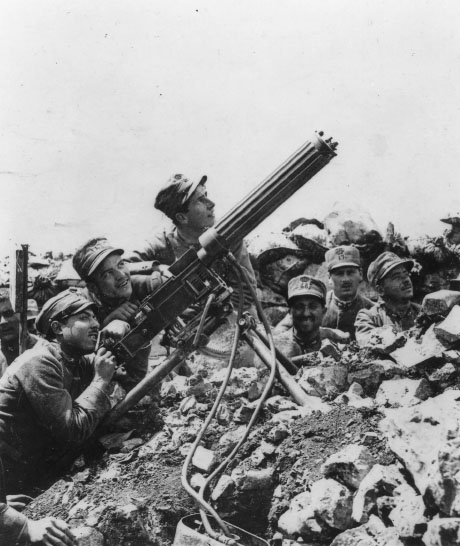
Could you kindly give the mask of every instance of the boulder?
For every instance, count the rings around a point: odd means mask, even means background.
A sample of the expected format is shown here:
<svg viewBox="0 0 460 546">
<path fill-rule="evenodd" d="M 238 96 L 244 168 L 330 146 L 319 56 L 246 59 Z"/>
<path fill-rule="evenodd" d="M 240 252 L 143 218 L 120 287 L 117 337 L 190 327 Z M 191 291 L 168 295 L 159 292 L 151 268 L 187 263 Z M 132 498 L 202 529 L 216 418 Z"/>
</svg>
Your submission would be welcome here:
<svg viewBox="0 0 460 546">
<path fill-rule="evenodd" d="M 369 362 L 366 366 L 348 373 L 347 380 L 349 385 L 356 383 L 360 384 L 363 389 L 365 394 L 374 396 L 382 380 L 382 376 L 384 375 L 384 367 L 378 362 Z"/>
<path fill-rule="evenodd" d="M 427 528 L 427 519 L 424 515 L 426 508 L 422 498 L 420 494 L 416 493 L 414 489 L 407 484 L 403 484 L 396 487 L 393 493 L 394 497 L 395 506 L 387 516 L 397 530 L 400 538 L 414 538 L 421 537 Z"/>
<path fill-rule="evenodd" d="M 434 327 L 434 331 L 439 340 L 447 344 L 451 344 L 454 343 L 460 339 L 460 305 L 455 305 L 451 310 L 445 320 L 440 323 Z"/>
<path fill-rule="evenodd" d="M 388 407 L 392 407 L 413 406 L 429 398 L 433 394 L 433 390 L 428 381 L 424 378 L 420 379 L 398 378 L 393 379 L 382 382 L 376 395 L 375 401 L 379 406 Z"/>
<path fill-rule="evenodd" d="M 370 512 L 376 508 L 377 497 L 386 496 L 392 495 L 394 490 L 399 486 L 406 483 L 404 478 L 401 473 L 395 465 L 384 466 L 376 463 L 363 479 L 359 486 L 354 499 L 352 517 L 358 523 L 365 523 L 369 518 Z"/>
<path fill-rule="evenodd" d="M 202 446 L 198 446 L 193 456 L 192 460 L 192 464 L 197 468 L 201 470 L 206 473 L 208 473 L 216 463 L 216 458 L 215 453 L 211 450 L 207 449 Z"/>
<path fill-rule="evenodd" d="M 329 546 L 403 546 L 403 544 L 399 539 L 397 532 L 394 528 L 386 528 L 383 522 L 375 516 L 371 515 L 367 523 L 355 528 L 347 530 L 335 537 Z"/>
<path fill-rule="evenodd" d="M 374 463 L 372 454 L 367 447 L 357 444 L 349 444 L 338 452 L 330 456 L 321 467 L 321 471 L 326 478 L 333 478 L 353 489 L 357 489 L 363 479 L 370 471 Z"/>
<path fill-rule="evenodd" d="M 431 364 L 442 358 L 445 347 L 437 338 L 433 324 L 426 332 L 421 339 L 409 338 L 404 346 L 391 352 L 391 357 L 395 360 L 397 364 L 406 369 L 410 369 L 416 366 Z"/>
<path fill-rule="evenodd" d="M 334 403 L 339 404 L 343 404 L 357 408 L 363 408 L 365 407 L 370 408 L 374 406 L 374 400 L 369 397 L 363 397 L 364 392 L 362 386 L 358 383 L 353 383 L 350 387 L 347 392 L 341 394 L 334 399 Z"/>
<path fill-rule="evenodd" d="M 231 497 L 235 489 L 235 484 L 233 480 L 230 476 L 226 475 L 222 475 L 219 479 L 211 494 L 211 499 L 214 501 Z"/>
<path fill-rule="evenodd" d="M 316 520 L 311 501 L 311 496 L 310 492 L 304 492 L 299 494 L 292 499 L 288 510 L 282 514 L 278 521 L 278 527 L 280 531 L 289 536 L 296 537 L 298 536 L 314 538 L 319 538 L 322 533 L 322 529 Z"/>
<path fill-rule="evenodd" d="M 411 475 L 415 485 L 430 505 L 434 505 L 447 516 L 460 516 L 460 495 L 458 489 L 458 473 L 460 469 L 460 442 L 457 438 L 460 428 L 460 391 L 449 390 L 416 406 L 386 410 L 386 417 L 380 422 L 380 427 L 387 438 L 390 449 L 397 455 Z"/>
<path fill-rule="evenodd" d="M 460 546 L 460 518 L 435 518 L 428 523 L 427 530 L 423 537 L 423 543 L 427 546 Z"/>
<path fill-rule="evenodd" d="M 453 363 L 449 362 L 440 368 L 433 371 L 428 377 L 429 382 L 439 391 L 444 390 L 450 386 L 458 384 L 459 375 L 457 367 Z"/>
<path fill-rule="evenodd" d="M 301 370 L 298 382 L 301 387 L 310 395 L 321 397 L 325 396 L 330 397 L 334 397 L 348 389 L 347 376 L 347 368 L 338 364 L 333 366 L 321 366 L 310 368 L 305 367 Z"/>
<path fill-rule="evenodd" d="M 311 503 L 316 519 L 327 526 L 334 529 L 344 530 L 352 526 L 352 521 L 351 516 L 353 499 L 349 490 L 343 485 L 332 479 L 324 478 L 312 484 L 310 493 L 311 495 Z"/>
<path fill-rule="evenodd" d="M 421 312 L 428 316 L 434 316 L 439 315 L 446 316 L 454 306 L 460 304 L 460 292 L 451 290 L 440 290 L 427 294 L 424 298 L 422 304 Z"/>
</svg>

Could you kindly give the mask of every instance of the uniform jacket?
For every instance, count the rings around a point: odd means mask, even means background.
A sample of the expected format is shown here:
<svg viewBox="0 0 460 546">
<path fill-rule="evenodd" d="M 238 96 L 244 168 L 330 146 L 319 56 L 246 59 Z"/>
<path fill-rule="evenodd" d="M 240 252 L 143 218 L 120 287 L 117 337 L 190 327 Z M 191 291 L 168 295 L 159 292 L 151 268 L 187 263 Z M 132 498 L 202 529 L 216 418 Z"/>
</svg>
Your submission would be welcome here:
<svg viewBox="0 0 460 546">
<path fill-rule="evenodd" d="M 365 345 L 372 333 L 375 329 L 383 326 L 392 325 L 397 332 L 401 332 L 409 329 L 415 325 L 415 320 L 420 310 L 420 305 L 411 302 L 407 312 L 403 315 L 393 312 L 386 306 L 384 301 L 379 301 L 370 308 L 359 311 L 356 318 L 355 325 L 356 339 L 359 345 Z"/>
<path fill-rule="evenodd" d="M 94 379 L 94 369 L 91 357 L 71 358 L 65 354 L 57 343 L 40 340 L 33 349 L 24 352 L 7 370 L 5 374 L 0 380 L 0 455 L 4 463 L 7 494 L 25 493 L 29 486 L 38 480 L 62 455 L 65 451 L 82 443 L 92 434 L 102 417 L 111 408 L 105 384 Z"/>
<path fill-rule="evenodd" d="M 296 334 L 293 327 L 292 327 L 287 330 L 281 332 L 275 333 L 274 338 L 275 345 L 286 357 L 290 358 L 304 354 L 306 354 L 320 350 L 322 346 L 322 339 L 320 333 L 318 333 L 318 338 L 308 345 L 300 338 Z"/>
<path fill-rule="evenodd" d="M 322 322 L 322 326 L 341 330 L 350 334 L 351 339 L 355 339 L 355 329 L 354 325 L 358 312 L 362 309 L 370 309 L 375 303 L 364 296 L 358 293 L 353 301 L 349 302 L 344 302 L 335 297 L 334 292 L 330 291 L 327 295 L 326 300 L 326 312 Z"/>
<path fill-rule="evenodd" d="M 127 259 L 134 262 L 139 261 L 151 261 L 156 260 L 165 265 L 171 265 L 174 261 L 182 256 L 185 252 L 191 248 L 197 250 L 201 248 L 200 244 L 188 241 L 178 233 L 176 226 L 157 234 L 139 250 L 135 250 L 131 254 L 127 254 Z M 256 283 L 255 274 L 251 264 L 248 252 L 244 242 L 243 241 L 233 253 L 238 262 L 245 270 L 255 291 Z M 236 288 L 237 284 L 234 273 L 229 269 L 221 261 L 213 264 L 213 268 L 231 287 Z M 252 306 L 252 297 L 248 289 L 244 287 L 245 303 L 246 308 Z M 235 304 L 237 304 L 238 298 L 237 293 L 232 299 Z"/>
</svg>

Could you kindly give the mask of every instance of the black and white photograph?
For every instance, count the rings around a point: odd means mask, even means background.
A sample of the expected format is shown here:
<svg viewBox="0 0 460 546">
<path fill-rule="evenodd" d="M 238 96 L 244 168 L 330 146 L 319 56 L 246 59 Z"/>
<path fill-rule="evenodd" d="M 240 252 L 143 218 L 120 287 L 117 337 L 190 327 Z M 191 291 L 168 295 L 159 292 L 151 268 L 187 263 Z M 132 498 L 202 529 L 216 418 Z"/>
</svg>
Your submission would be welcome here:
<svg viewBox="0 0 460 546">
<path fill-rule="evenodd" d="M 460 159 L 460 4 L 451 0 L 276 1 L 272 0 L 80 0 L 0 0 L 0 428 L 0 546 L 460 546 Z"/>
</svg>

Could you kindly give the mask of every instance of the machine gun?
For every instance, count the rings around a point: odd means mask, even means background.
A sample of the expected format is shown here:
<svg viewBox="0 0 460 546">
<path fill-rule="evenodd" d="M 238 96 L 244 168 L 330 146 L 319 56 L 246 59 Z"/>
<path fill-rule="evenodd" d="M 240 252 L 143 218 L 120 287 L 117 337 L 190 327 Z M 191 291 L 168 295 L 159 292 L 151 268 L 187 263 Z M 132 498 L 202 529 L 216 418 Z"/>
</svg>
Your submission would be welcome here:
<svg viewBox="0 0 460 546">
<path fill-rule="evenodd" d="M 109 414 L 108 421 L 113 421 L 132 407 L 148 392 L 150 388 L 174 369 L 197 344 L 199 335 L 208 335 L 214 331 L 231 308 L 229 301 L 231 290 L 213 269 L 213 263 L 238 247 L 244 238 L 336 156 L 337 143 L 332 142 L 332 138 L 324 139 L 324 132 L 319 132 L 299 149 L 222 218 L 215 226 L 205 231 L 199 239 L 201 247 L 198 251 L 190 249 L 170 266 L 171 277 L 141 303 L 134 320 L 134 325 L 124 337 L 109 348 L 115 355 L 119 363 L 126 363 L 157 334 L 167 328 L 177 333 L 177 348 L 172 355 L 142 380 Z M 199 304 L 203 307 L 206 303 L 211 312 L 200 323 L 197 331 L 178 322 L 178 318 L 192 305 Z"/>
</svg>

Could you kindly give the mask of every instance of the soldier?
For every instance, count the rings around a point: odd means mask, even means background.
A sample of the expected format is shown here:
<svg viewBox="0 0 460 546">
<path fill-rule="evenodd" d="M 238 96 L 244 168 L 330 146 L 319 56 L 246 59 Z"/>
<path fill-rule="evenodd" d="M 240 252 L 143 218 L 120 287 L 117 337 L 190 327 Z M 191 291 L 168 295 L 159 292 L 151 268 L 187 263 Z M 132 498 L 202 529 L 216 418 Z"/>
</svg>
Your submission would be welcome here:
<svg viewBox="0 0 460 546">
<path fill-rule="evenodd" d="M 355 323 L 356 339 L 360 345 L 365 345 L 374 331 L 383 326 L 390 325 L 398 332 L 407 330 L 415 325 L 415 321 L 420 309 L 419 305 L 411 301 L 413 296 L 413 288 L 410 275 L 414 265 L 413 260 L 400 258 L 392 252 L 384 252 L 374 261 L 370 264 L 367 275 L 370 283 L 376 287 L 381 299 L 369 309 L 362 309 L 357 315 Z"/>
<path fill-rule="evenodd" d="M 123 256 L 123 249 L 112 247 L 106 238 L 95 238 L 88 241 L 77 250 L 73 258 L 73 266 L 82 279 L 86 282 L 88 299 L 96 304 L 96 315 L 101 325 L 105 326 L 116 319 L 132 324 L 139 307 L 141 301 L 157 287 L 161 284 L 161 274 L 156 270 L 150 275 L 135 275 L 131 276 Z M 125 364 L 126 377 L 116 377 L 126 390 L 132 389 L 147 373 L 150 344 L 138 351 L 135 357 Z"/>
<path fill-rule="evenodd" d="M 199 238 L 206 229 L 211 227 L 215 224 L 214 202 L 208 197 L 206 187 L 207 175 L 193 180 L 181 174 L 175 174 L 157 194 L 155 202 L 155 207 L 166 215 L 174 223 L 173 227 L 156 233 L 144 248 L 135 251 L 129 255 L 129 260 L 133 262 L 158 260 L 161 264 L 170 265 L 191 248 L 200 249 Z M 254 289 L 256 288 L 255 276 L 244 241 L 243 241 L 233 253 L 240 264 L 245 270 Z M 213 264 L 218 273 L 232 286 L 237 286 L 233 271 L 226 269 L 220 261 L 220 265 Z M 250 308 L 252 304 L 252 297 L 249 290 L 245 289 L 245 307 Z M 235 294 L 234 302 L 238 300 Z"/>
<path fill-rule="evenodd" d="M 373 302 L 359 293 L 359 286 L 362 279 L 362 274 L 359 250 L 352 246 L 338 246 L 327 251 L 325 257 L 332 289 L 326 296 L 326 312 L 323 321 L 323 326 L 338 329 L 350 334 L 351 339 L 355 339 L 355 332 L 354 323 L 358 312 L 362 309 L 368 309 L 373 306 Z"/>
<path fill-rule="evenodd" d="M 19 353 L 20 315 L 13 310 L 9 297 L 8 290 L 4 288 L 0 290 L 0 341 L 1 345 L 0 362 L 0 377 L 5 372 L 7 367 L 18 357 Z M 27 333 L 26 340 L 26 349 L 32 348 L 37 341 L 37 337 Z"/>
<path fill-rule="evenodd" d="M 98 424 L 111 407 L 109 396 L 111 380 L 115 369 L 115 358 L 104 348 L 99 349 L 95 355 L 88 356 L 95 351 L 99 330 L 99 323 L 95 315 L 95 305 L 73 289 L 69 289 L 52 298 L 46 302 L 36 321 L 38 331 L 45 339 L 39 341 L 34 348 L 24 352 L 8 369 L 0 381 L 0 453 L 5 469 L 6 493 L 26 493 L 50 472 L 65 453 L 82 444 L 93 432 Z"/>
<path fill-rule="evenodd" d="M 326 310 L 325 305 L 327 289 L 323 282 L 310 276 L 302 275 L 291 279 L 288 285 L 288 299 L 289 313 L 292 319 L 292 327 L 275 335 L 275 345 L 282 350 L 288 358 L 321 350 L 323 336 L 320 329 Z"/>
</svg>

